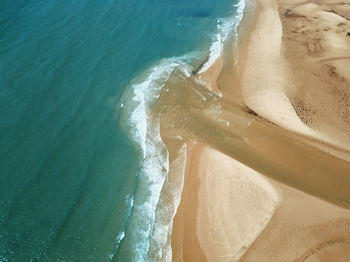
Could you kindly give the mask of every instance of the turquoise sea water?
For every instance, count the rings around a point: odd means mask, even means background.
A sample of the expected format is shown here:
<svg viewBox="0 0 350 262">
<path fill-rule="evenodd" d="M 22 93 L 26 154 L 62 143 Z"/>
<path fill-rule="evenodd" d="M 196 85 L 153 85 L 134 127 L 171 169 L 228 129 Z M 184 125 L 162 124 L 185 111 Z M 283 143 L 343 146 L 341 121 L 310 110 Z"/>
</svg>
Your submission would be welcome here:
<svg viewBox="0 0 350 262">
<path fill-rule="evenodd" d="M 0 261 L 148 261 L 150 239 L 156 237 L 151 233 L 154 220 L 154 210 L 162 183 L 162 179 L 167 171 L 167 149 L 158 138 L 157 121 L 146 121 L 144 109 L 148 101 L 156 98 L 162 82 L 175 67 L 183 67 L 189 73 L 210 54 L 214 55 L 215 41 L 221 41 L 227 32 L 233 29 L 239 19 L 238 2 L 231 0 L 143 0 L 135 1 L 125 0 L 111 1 L 73 0 L 69 1 L 47 0 L 0 0 Z M 156 138 L 150 143 L 146 138 L 150 133 Z"/>
</svg>

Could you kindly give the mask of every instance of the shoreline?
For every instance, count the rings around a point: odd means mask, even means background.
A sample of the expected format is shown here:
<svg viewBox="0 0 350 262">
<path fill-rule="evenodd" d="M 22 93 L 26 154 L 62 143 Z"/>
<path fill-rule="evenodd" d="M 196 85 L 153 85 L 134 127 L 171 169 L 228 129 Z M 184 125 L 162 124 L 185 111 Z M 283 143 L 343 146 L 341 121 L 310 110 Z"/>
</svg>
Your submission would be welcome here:
<svg viewBox="0 0 350 262">
<path fill-rule="evenodd" d="M 237 249 L 230 252 L 231 245 L 225 248 L 219 245 L 211 247 L 213 243 L 207 231 L 207 227 L 210 223 L 210 214 L 215 220 L 215 213 L 205 208 L 208 203 L 207 201 L 201 201 L 207 192 L 203 191 L 201 184 L 207 184 L 199 170 L 207 168 L 211 168 L 216 165 L 205 164 L 206 161 L 223 161 L 220 163 L 234 168 L 240 165 L 245 169 L 242 164 L 228 157 L 224 154 L 211 148 L 207 145 L 195 142 L 191 142 L 187 155 L 186 167 L 184 183 L 184 187 L 181 196 L 181 201 L 175 216 L 173 225 L 172 248 L 172 261 L 189 261 L 193 262 L 218 261 L 235 261 L 244 254 L 245 247 L 236 240 Z M 224 67 L 223 54 L 222 52 L 207 70 L 199 74 L 199 79 L 207 83 L 209 88 L 217 94 L 227 96 L 225 93 L 228 90 L 220 88 L 220 83 L 223 87 L 233 80 L 232 77 L 233 70 L 230 68 L 226 75 L 229 79 L 225 79 L 218 83 L 218 79 L 226 68 Z M 236 30 L 242 34 L 242 38 L 237 39 L 236 57 L 243 53 L 239 51 L 242 47 L 242 42 L 249 38 L 249 32 L 243 31 L 242 27 L 256 23 L 256 17 L 255 15 L 252 23 L 243 15 L 242 21 Z M 225 235 L 225 228 L 219 226 L 217 230 L 222 231 L 214 239 L 216 241 Z M 243 13 L 250 12 L 257 12 L 258 7 L 254 6 L 254 10 L 248 3 Z M 229 60 L 232 64 L 234 55 L 232 52 Z M 250 242 L 259 235 L 253 233 Z M 226 237 L 228 239 L 235 238 L 234 233 Z M 226 201 L 226 208 L 230 205 L 230 201 Z M 230 169 L 226 169 L 224 173 L 229 174 Z M 232 99 L 235 101 L 243 101 L 242 97 L 241 99 Z M 278 200 L 276 198 L 273 205 L 277 205 Z M 225 219 L 229 220 L 230 216 L 225 215 Z M 244 59 L 238 59 L 239 64 Z M 226 211 L 221 207 L 221 213 Z M 214 176 L 217 171 L 212 170 Z M 271 217 L 264 222 L 266 224 Z M 235 97 L 231 94 L 230 99 Z M 221 196 L 217 199 L 222 201 Z M 236 76 L 234 82 L 238 81 Z M 241 66 L 236 66 L 236 68 L 241 68 Z M 215 231 L 210 233 L 215 235 Z M 215 193 L 214 189 L 211 193 Z M 224 256 L 224 260 L 220 259 Z M 227 254 L 223 255 L 224 251 Z M 243 223 L 239 226 L 245 225 Z"/>
<path fill-rule="evenodd" d="M 252 164 L 265 175 L 268 169 L 259 167 L 259 161 L 254 164 L 254 159 L 248 165 L 244 160 L 247 156 L 242 155 L 237 158 L 237 151 L 233 150 L 236 160 L 232 159 L 232 154 L 222 148 L 213 149 L 211 144 L 205 139 L 199 143 L 187 138 L 188 149 L 184 185 L 180 204 L 174 219 L 173 232 L 171 243 L 173 251 L 173 261 L 280 261 L 289 256 L 296 261 L 303 261 L 312 256 L 324 256 L 324 252 L 331 252 L 333 259 L 338 257 L 337 253 L 350 257 L 344 250 L 349 247 L 350 231 L 345 231 L 340 237 L 332 222 L 344 229 L 349 227 L 350 211 L 305 193 L 287 185 L 281 184 L 283 181 L 300 189 L 304 187 L 293 182 L 287 182 L 288 174 L 278 182 L 264 176 L 249 168 Z M 249 21 L 250 27 L 238 41 L 238 61 L 235 66 L 227 67 L 221 56 L 205 73 L 201 75 L 200 79 L 206 81 L 215 93 L 222 93 L 224 98 L 243 108 L 247 101 L 252 114 L 258 114 L 262 116 L 262 122 L 270 121 L 280 126 L 277 133 L 282 131 L 280 127 L 299 132 L 308 136 L 289 134 L 291 140 L 302 141 L 308 145 L 306 149 L 310 154 L 319 157 L 326 153 L 319 152 L 315 147 L 322 148 L 333 160 L 325 161 L 330 165 L 339 165 L 340 161 L 330 155 L 342 156 L 344 160 L 350 160 L 348 150 L 320 143 L 319 138 L 304 121 L 300 121 L 300 113 L 295 111 L 295 107 L 286 90 L 279 91 L 290 101 L 284 119 L 279 118 L 266 112 L 272 112 L 265 104 L 256 104 L 255 100 L 251 100 L 251 91 L 247 93 L 243 89 L 250 85 L 241 75 L 253 76 L 254 70 L 247 73 L 245 66 L 252 63 L 247 56 L 250 44 L 250 57 L 251 53 L 252 34 L 257 31 L 258 19 L 262 13 L 261 1 L 257 1 L 254 18 L 254 22 Z M 307 228 L 317 228 L 308 232 L 314 240 L 304 243 L 305 251 L 299 246 L 293 246 L 278 254 L 271 260 L 271 252 L 278 252 L 283 246 L 283 240 L 280 245 L 276 239 L 285 239 L 285 231 L 279 226 L 294 227 L 293 244 L 308 237 L 300 233 L 305 227 L 295 228 L 295 223 L 289 217 L 296 209 L 297 205 L 312 210 L 303 215 L 295 215 L 300 224 L 309 223 Z M 251 229 L 254 222 L 262 227 L 254 231 L 245 231 L 242 237 L 249 236 L 253 239 L 247 242 L 241 241 L 233 241 L 237 235 L 231 225 L 236 223 L 241 228 Z M 271 209 L 265 209 L 265 213 L 255 216 L 261 208 L 247 204 L 250 208 L 238 207 L 243 203 L 249 203 L 257 199 L 264 200 Z M 229 198 L 230 192 L 244 184 L 248 189 L 252 184 L 254 189 L 242 192 L 248 194 L 237 201 L 238 194 L 234 194 Z M 285 161 L 278 154 L 284 147 L 275 147 L 279 143 L 286 143 L 281 141 L 268 145 L 274 147 L 269 153 L 271 157 L 275 157 L 279 161 Z M 266 150 L 264 141 L 250 138 L 246 141 L 257 150 Z M 236 181 L 232 183 L 227 181 L 240 177 L 245 180 L 252 172 L 257 177 L 249 182 Z M 266 130 L 248 119 L 248 123 L 253 123 L 255 128 L 252 134 L 257 134 Z M 226 208 L 231 205 L 242 211 L 239 215 L 231 213 Z M 322 227 L 330 230 L 323 241 L 319 241 Z M 267 186 L 273 190 L 261 197 L 256 198 L 257 191 L 265 192 Z M 239 222 L 240 216 L 254 217 L 252 221 Z M 304 188 L 310 193 L 315 189 L 320 190 L 324 185 L 319 184 L 313 189 Z M 286 43 L 282 40 L 281 47 L 282 53 L 286 53 L 285 47 Z M 271 245 L 276 249 L 266 251 L 267 243 Z M 319 220 L 314 220 L 313 216 L 317 213 L 321 214 Z M 281 1 L 277 11 L 281 12 L 281 6 L 287 5 Z M 293 143 L 297 147 L 306 147 L 299 142 Z M 265 222 L 258 222 L 259 218 L 265 216 Z M 295 255 L 295 247 L 300 249 L 299 255 Z M 350 165 L 344 161 L 344 171 Z M 286 64 L 292 63 L 289 58 L 284 60 Z M 290 78 L 291 74 L 279 73 Z M 306 204 L 301 201 L 305 198 L 309 200 Z M 326 193 L 334 194 L 326 187 Z M 332 212 L 337 215 L 330 216 L 327 212 Z M 280 37 L 285 38 L 285 30 Z M 289 121 L 294 121 L 295 125 L 290 125 Z M 215 176 L 214 180 L 208 180 L 211 176 Z M 218 169 L 226 164 L 227 168 Z M 314 141 L 310 140 L 307 136 L 313 137 Z M 284 170 L 278 167 L 276 172 Z M 266 101 L 272 98 L 264 97 Z M 273 125 L 268 128 L 276 129 Z M 303 170 L 302 164 L 298 169 Z M 272 5 L 276 1 L 269 1 Z M 220 242 L 223 237 L 226 241 Z M 259 177 L 259 182 L 254 181 Z M 285 27 L 283 19 L 281 23 Z M 288 78 L 287 83 L 292 81 Z M 322 196 L 318 193 L 313 195 Z M 218 183 L 220 187 L 214 186 Z"/>
</svg>

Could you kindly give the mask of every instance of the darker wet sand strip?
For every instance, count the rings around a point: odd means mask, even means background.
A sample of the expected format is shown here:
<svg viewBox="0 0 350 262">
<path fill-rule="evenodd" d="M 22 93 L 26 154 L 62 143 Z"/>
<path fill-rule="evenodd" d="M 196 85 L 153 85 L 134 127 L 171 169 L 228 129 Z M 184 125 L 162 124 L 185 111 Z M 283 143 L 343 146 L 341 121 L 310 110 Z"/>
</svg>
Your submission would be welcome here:
<svg viewBox="0 0 350 262">
<path fill-rule="evenodd" d="M 198 163 L 202 149 L 201 145 L 197 144 L 191 146 L 187 158 L 187 162 L 185 174 L 185 181 L 181 199 L 186 199 L 186 201 L 182 201 L 178 209 L 174 222 L 174 232 L 172 236 L 173 261 L 203 261 L 203 262 L 207 261 L 203 251 L 199 243 L 197 236 L 197 229 L 196 231 L 198 213 L 199 199 L 199 194 L 198 196 L 200 182 L 197 162 Z"/>
<path fill-rule="evenodd" d="M 162 113 L 172 126 L 178 128 L 183 137 L 199 140 L 243 163 L 263 174 L 284 183 L 335 204 L 345 207 L 350 209 L 350 163 L 326 153 L 308 143 L 307 137 L 302 141 L 294 134 L 242 110 L 242 108 L 216 95 L 206 88 L 197 85 L 189 79 L 185 90 L 175 84 L 161 95 L 161 100 L 164 105 L 171 103 L 177 104 L 176 108 L 166 106 L 167 110 Z"/>
</svg>

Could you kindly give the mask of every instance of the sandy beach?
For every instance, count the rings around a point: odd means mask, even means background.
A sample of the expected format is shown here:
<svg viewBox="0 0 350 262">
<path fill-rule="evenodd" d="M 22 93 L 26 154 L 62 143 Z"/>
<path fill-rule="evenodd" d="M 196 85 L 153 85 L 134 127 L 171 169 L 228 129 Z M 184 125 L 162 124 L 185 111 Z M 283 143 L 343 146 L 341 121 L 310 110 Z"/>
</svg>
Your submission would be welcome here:
<svg viewBox="0 0 350 262">
<path fill-rule="evenodd" d="M 263 179 L 261 175 L 220 152 L 201 144 L 196 144 L 193 148 L 182 197 L 187 200 L 179 208 L 175 222 L 176 235 L 172 236 L 174 243 L 181 243 L 180 247 L 173 245 L 173 261 L 237 261 L 262 231 L 269 221 L 279 201 L 277 193 L 272 186 Z"/>
<path fill-rule="evenodd" d="M 155 109 L 162 113 L 161 122 L 163 141 L 175 136 L 187 146 L 181 161 L 185 165 L 181 172 L 170 172 L 169 179 L 176 177 L 182 191 L 180 200 L 174 220 L 171 237 L 172 261 L 243 261 L 247 262 L 296 261 L 350 261 L 350 116 L 350 35 L 350 6 L 343 1 L 318 1 L 258 0 L 255 4 L 250 0 L 243 22 L 235 60 L 219 58 L 206 72 L 186 79 L 180 75 L 166 87 Z M 179 150 L 166 143 L 171 155 Z M 183 85 L 175 85 L 181 79 Z"/>
</svg>

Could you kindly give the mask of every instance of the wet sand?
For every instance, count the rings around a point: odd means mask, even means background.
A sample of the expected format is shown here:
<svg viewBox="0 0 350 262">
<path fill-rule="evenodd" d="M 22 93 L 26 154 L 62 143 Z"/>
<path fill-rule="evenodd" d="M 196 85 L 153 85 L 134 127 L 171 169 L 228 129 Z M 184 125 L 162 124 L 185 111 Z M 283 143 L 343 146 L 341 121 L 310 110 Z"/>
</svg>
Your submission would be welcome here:
<svg viewBox="0 0 350 262">
<path fill-rule="evenodd" d="M 350 191 L 349 132 L 348 115 L 350 104 L 347 93 L 349 89 L 349 61 L 345 54 L 350 50 L 350 39 L 345 33 L 350 30 L 348 17 L 350 8 L 334 1 L 312 1 L 262 0 L 257 2 L 254 22 L 250 23 L 248 33 L 240 38 L 237 60 L 234 65 L 231 59 L 223 61 L 222 57 L 204 74 L 186 79 L 182 76 L 175 76 L 162 93 L 156 109 L 161 113 L 162 138 L 177 137 L 187 144 L 185 174 L 181 200 L 174 221 L 171 239 L 173 261 L 335 261 L 350 261 Z M 206 87 L 198 83 L 197 78 L 207 82 Z M 181 172 L 172 172 L 170 176 L 182 176 Z M 171 144 L 167 144 L 170 154 L 173 149 Z"/>
</svg>

